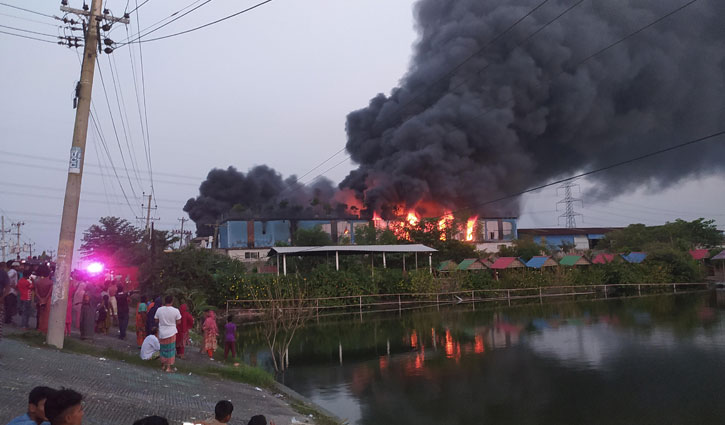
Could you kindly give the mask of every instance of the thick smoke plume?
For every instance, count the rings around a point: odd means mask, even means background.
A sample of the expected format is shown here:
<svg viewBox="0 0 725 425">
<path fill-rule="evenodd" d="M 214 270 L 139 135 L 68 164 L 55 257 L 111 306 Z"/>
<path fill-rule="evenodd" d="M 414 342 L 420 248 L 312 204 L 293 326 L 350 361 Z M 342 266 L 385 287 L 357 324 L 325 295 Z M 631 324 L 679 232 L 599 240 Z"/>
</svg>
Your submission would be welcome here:
<svg viewBox="0 0 725 425">
<path fill-rule="evenodd" d="M 217 169 L 210 171 L 205 181 L 201 184 L 199 197 L 189 199 L 184 207 L 190 218 L 196 223 L 198 236 L 212 235 L 213 225 L 222 220 L 232 218 L 242 219 L 247 218 L 289 218 L 339 217 L 353 216 L 356 211 L 354 205 L 348 205 L 337 200 L 344 192 L 338 191 L 328 179 L 318 179 L 311 185 L 300 184 L 294 175 L 286 178 L 267 166 L 256 166 L 245 174 L 230 166 L 227 170 Z"/>
<path fill-rule="evenodd" d="M 347 120 L 348 150 L 360 167 L 350 173 L 340 186 L 354 189 L 376 211 L 390 204 L 415 205 L 419 202 L 433 200 L 450 210 L 482 203 L 564 176 L 616 162 L 710 133 L 723 123 L 725 36 L 721 20 L 725 12 L 725 1 L 702 0 L 578 66 L 582 61 L 604 47 L 687 2 L 683 0 L 586 0 L 526 42 L 526 38 L 574 4 L 575 0 L 549 1 L 456 72 L 435 83 L 455 66 L 480 49 L 533 8 L 541 0 L 421 0 L 414 8 L 419 36 L 408 73 L 389 97 L 379 93 L 366 108 L 350 113 Z M 670 186 L 691 175 L 719 171 L 725 166 L 721 142 L 709 142 L 591 177 L 597 188 L 588 195 L 601 200 L 645 185 L 655 189 Z M 516 214 L 518 202 L 489 204 L 479 209 L 481 213 Z"/>
<path fill-rule="evenodd" d="M 347 116 L 347 150 L 358 165 L 338 187 L 357 198 L 366 216 L 374 211 L 387 215 L 396 207 L 423 209 L 424 214 L 439 214 L 445 209 L 469 208 L 490 200 L 581 171 L 600 167 L 720 130 L 725 104 L 725 34 L 720 17 L 725 16 L 725 1 L 701 0 L 583 63 L 591 54 L 686 3 L 682 0 L 586 0 L 534 36 L 527 38 L 577 1 L 550 0 L 497 40 L 499 34 L 534 8 L 541 0 L 421 0 L 413 8 L 418 34 L 409 71 L 390 95 L 377 94 L 366 107 Z M 589 177 L 595 188 L 588 197 L 602 200 L 643 186 L 655 190 L 671 186 L 688 177 L 723 171 L 725 150 L 721 141 L 711 141 Z M 213 170 L 201 187 L 201 196 L 188 202 L 185 209 L 196 222 L 213 221 L 239 203 L 241 209 L 273 208 L 285 199 L 285 182 L 279 174 L 266 167 L 253 168 L 246 176 L 233 170 Z M 315 188 L 301 188 L 292 204 L 310 206 L 318 188 L 329 210 L 338 196 L 327 181 Z M 474 213 L 498 215 L 518 214 L 518 199 L 472 208 Z M 483 48 L 481 52 L 453 73 L 453 67 Z"/>
</svg>

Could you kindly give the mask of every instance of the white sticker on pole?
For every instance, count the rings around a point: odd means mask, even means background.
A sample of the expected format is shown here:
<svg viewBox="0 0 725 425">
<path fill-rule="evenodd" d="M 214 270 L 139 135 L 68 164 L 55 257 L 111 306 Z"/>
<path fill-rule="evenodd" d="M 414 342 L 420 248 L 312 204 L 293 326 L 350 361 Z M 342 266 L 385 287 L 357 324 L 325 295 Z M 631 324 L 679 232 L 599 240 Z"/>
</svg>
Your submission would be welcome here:
<svg viewBox="0 0 725 425">
<path fill-rule="evenodd" d="M 80 147 L 75 146 L 71 147 L 69 167 L 69 173 L 76 174 L 80 174 L 81 170 L 82 151 Z"/>
</svg>

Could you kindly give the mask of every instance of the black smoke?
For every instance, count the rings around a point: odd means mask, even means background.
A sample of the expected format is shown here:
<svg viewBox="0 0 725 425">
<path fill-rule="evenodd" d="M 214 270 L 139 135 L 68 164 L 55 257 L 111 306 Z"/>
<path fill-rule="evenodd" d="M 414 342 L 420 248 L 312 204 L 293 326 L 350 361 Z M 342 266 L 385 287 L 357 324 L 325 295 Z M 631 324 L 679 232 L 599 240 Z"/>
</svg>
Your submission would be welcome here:
<svg viewBox="0 0 725 425">
<path fill-rule="evenodd" d="M 519 200 L 482 205 L 488 201 L 585 170 L 601 167 L 722 129 L 725 97 L 725 1 L 701 0 L 583 63 L 593 53 L 688 2 L 683 0 L 586 0 L 541 31 L 526 39 L 578 0 L 550 0 L 500 38 L 496 38 L 542 0 L 421 0 L 413 7 L 418 37 L 408 71 L 389 95 L 377 94 L 366 107 L 347 116 L 347 150 L 358 165 L 338 186 L 356 196 L 368 216 L 371 211 L 390 212 L 396 206 L 436 205 L 453 210 L 471 207 L 480 214 L 505 215 L 518 214 Z M 233 210 L 242 215 L 324 214 L 337 208 L 335 189 L 326 181 L 313 188 L 301 187 L 293 177 L 286 179 L 268 167 L 257 167 L 244 174 L 233 169 L 212 171 L 200 190 L 200 196 L 189 201 L 184 209 L 197 224 L 216 220 Z M 596 187 L 586 195 L 599 201 L 642 187 L 654 190 L 669 187 L 689 177 L 721 172 L 725 166 L 723 144 L 721 139 L 697 145 L 589 177 Z M 454 66 L 481 49 L 469 62 L 452 72 Z M 292 197 L 284 188 L 291 184 L 299 187 Z"/>
<path fill-rule="evenodd" d="M 213 234 L 213 225 L 226 219 L 273 218 L 287 219 L 294 218 L 310 218 L 354 216 L 355 210 L 350 206 L 334 199 L 338 191 L 329 180 L 322 178 L 309 185 L 301 184 L 294 175 L 284 179 L 281 174 L 265 165 L 253 167 L 246 174 L 231 167 L 225 169 L 213 169 L 199 188 L 199 196 L 189 199 L 183 209 L 196 224 L 198 236 L 207 236 Z"/>
<path fill-rule="evenodd" d="M 526 38 L 576 1 L 549 1 L 453 74 L 445 76 L 455 65 L 483 47 L 538 4 L 541 0 L 420 0 L 414 8 L 418 37 L 409 71 L 389 96 L 378 94 L 367 107 L 347 115 L 348 151 L 358 165 L 339 186 L 354 189 L 374 210 L 392 204 L 414 205 L 421 201 L 434 200 L 452 210 L 481 203 L 584 170 L 593 169 L 713 132 L 723 126 L 725 35 L 725 1 L 701 0 L 579 66 L 586 57 L 683 4 L 687 0 L 586 0 L 526 42 Z M 721 140 L 685 149 L 590 177 L 596 188 L 588 194 L 599 201 L 643 186 L 654 190 L 670 186 L 690 176 L 722 171 L 725 164 Z M 517 214 L 518 201 L 492 203 L 477 209 L 483 214 Z"/>
</svg>

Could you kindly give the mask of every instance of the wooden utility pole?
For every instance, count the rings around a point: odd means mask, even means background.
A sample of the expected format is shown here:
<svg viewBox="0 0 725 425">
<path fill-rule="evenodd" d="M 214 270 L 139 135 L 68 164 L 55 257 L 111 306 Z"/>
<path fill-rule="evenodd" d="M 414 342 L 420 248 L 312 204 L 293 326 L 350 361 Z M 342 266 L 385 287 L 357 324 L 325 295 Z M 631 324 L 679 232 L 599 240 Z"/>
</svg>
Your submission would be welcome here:
<svg viewBox="0 0 725 425">
<path fill-rule="evenodd" d="M 21 225 L 22 226 L 26 224 L 23 222 L 16 222 L 11 224 L 12 227 L 13 225 L 17 229 L 15 234 L 16 238 L 16 243 L 15 247 L 17 259 L 20 259 L 20 254 L 23 250 L 20 241 L 21 232 L 20 229 Z"/>
<path fill-rule="evenodd" d="M 0 245 L 2 249 L 2 261 L 5 262 L 6 260 L 6 247 L 7 247 L 5 239 L 5 234 L 10 231 L 9 230 L 5 231 L 5 225 L 4 216 L 2 216 L 1 219 L 1 227 L 0 231 L 1 237 Z"/>
<path fill-rule="evenodd" d="M 102 0 L 92 0 L 90 11 L 66 8 L 71 12 L 87 18 L 84 45 L 84 50 L 78 94 L 78 100 L 71 149 L 59 240 L 55 279 L 53 287 L 47 338 L 47 344 L 63 349 L 65 323 L 68 298 L 69 281 L 72 264 L 78 214 L 85 150 L 93 82 L 97 52 L 101 45 L 99 37 L 100 19 L 128 23 L 128 19 L 113 18 L 102 13 Z"/>
</svg>

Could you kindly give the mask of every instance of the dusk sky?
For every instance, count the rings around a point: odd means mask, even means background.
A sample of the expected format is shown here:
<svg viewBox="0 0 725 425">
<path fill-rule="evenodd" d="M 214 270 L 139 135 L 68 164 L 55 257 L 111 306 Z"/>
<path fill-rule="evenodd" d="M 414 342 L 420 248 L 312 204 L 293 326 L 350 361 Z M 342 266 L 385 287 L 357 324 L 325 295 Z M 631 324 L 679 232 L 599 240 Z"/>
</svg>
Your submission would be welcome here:
<svg viewBox="0 0 725 425">
<path fill-rule="evenodd" d="M 343 151 L 314 171 L 309 171 L 346 145 L 345 119 L 348 113 L 366 106 L 377 93 L 389 94 L 408 70 L 416 36 L 412 0 L 318 0 L 310 2 L 276 0 L 234 18 L 188 34 L 142 44 L 150 149 L 158 229 L 178 229 L 186 200 L 197 195 L 199 185 L 211 168 L 234 166 L 241 171 L 265 163 L 285 175 L 307 175 L 302 181 L 310 181 L 322 172 L 336 184 L 355 166 Z M 21 241 L 34 244 L 34 253 L 57 248 L 68 157 L 75 113 L 72 104 L 81 51 L 0 33 L 0 57 L 4 58 L 0 108 L 0 182 L 0 211 L 6 223 L 23 221 Z M 115 215 L 140 225 L 142 194 L 151 191 L 131 66 L 132 59 L 141 85 L 139 48 L 126 45 L 110 55 L 100 55 L 93 86 L 93 107 L 106 147 L 90 124 L 76 245 L 77 249 L 82 232 L 102 216 Z M 583 179 L 575 196 L 585 199 L 579 227 L 622 226 L 632 223 L 660 224 L 673 219 L 713 218 L 725 229 L 724 176 L 702 168 L 697 175 L 663 190 L 646 180 L 638 188 L 600 204 L 586 199 L 593 185 Z M 151 38 L 189 29 L 252 6 L 256 1 L 215 0 L 147 37 Z M 551 187 L 525 197 L 519 227 L 557 227 L 556 203 L 564 194 Z M 63 33 L 52 18 L 0 5 L 0 25 L 54 35 Z M 193 2 L 150 0 L 133 15 L 128 34 L 136 34 L 139 25 L 144 29 Z M 4 0 L 5 3 L 60 17 L 59 1 Z M 105 5 L 116 17 L 123 14 L 127 1 L 110 0 Z M 117 43 L 127 38 L 127 29 L 116 23 L 109 36 Z M 8 29 L 6 31 L 53 41 L 51 37 Z M 657 164 L 647 161 L 648 173 L 657 174 Z M 588 171 L 573 163 L 570 174 Z M 113 174 L 107 154 L 111 156 L 119 179 Z M 81 7 L 82 0 L 70 0 L 70 6 Z M 709 143 L 685 149 L 710 149 Z"/>
</svg>

